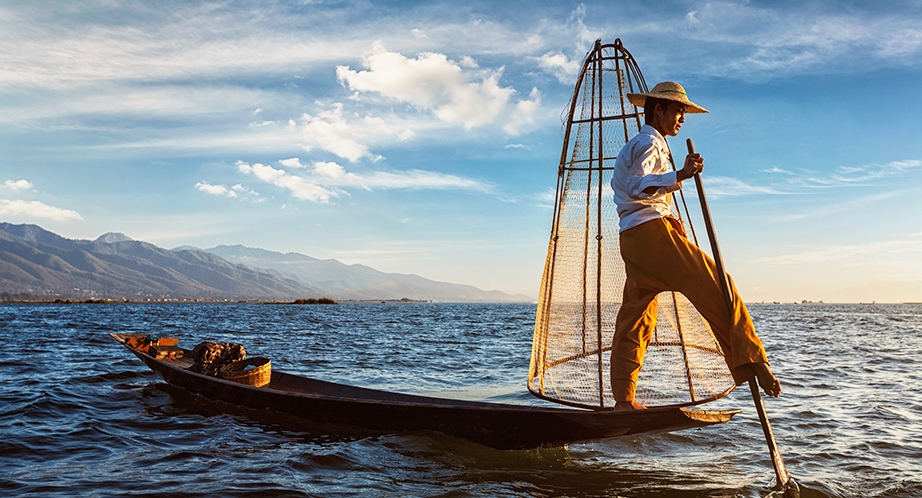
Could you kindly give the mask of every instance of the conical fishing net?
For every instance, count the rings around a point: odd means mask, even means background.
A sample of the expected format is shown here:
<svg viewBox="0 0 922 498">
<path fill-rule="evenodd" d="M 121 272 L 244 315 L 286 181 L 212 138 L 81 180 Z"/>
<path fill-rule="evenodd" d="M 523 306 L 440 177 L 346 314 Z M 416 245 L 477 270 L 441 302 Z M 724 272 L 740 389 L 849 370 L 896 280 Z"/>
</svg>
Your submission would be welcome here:
<svg viewBox="0 0 922 498">
<path fill-rule="evenodd" d="M 528 385 L 529 390 L 537 396 L 566 404 L 596 408 L 614 407 L 609 381 L 611 345 L 625 282 L 625 268 L 620 254 L 618 228 L 619 223 L 610 183 L 615 160 L 622 146 L 638 132 L 643 123 L 642 110 L 629 103 L 625 94 L 647 92 L 646 84 L 632 57 L 617 39 L 613 45 L 597 43 L 587 56 L 575 88 L 566 125 L 558 177 L 555 212 L 537 310 Z M 649 344 L 637 385 L 636 400 L 646 406 L 691 405 L 716 399 L 732 391 L 734 383 L 717 341 L 706 322 L 683 294 L 665 291 L 658 296 L 658 314 L 653 338 Z M 676 194 L 672 213 L 685 224 L 688 235 L 693 236 L 682 196 Z"/>
</svg>

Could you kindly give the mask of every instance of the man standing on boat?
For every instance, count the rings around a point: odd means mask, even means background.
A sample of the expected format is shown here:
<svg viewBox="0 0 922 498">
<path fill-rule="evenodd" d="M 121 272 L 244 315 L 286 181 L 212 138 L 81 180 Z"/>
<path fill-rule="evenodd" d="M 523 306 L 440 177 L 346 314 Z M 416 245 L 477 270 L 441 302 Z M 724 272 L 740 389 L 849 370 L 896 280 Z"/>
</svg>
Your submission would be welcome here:
<svg viewBox="0 0 922 498">
<path fill-rule="evenodd" d="M 656 323 L 657 295 L 664 291 L 677 291 L 686 296 L 708 322 L 723 350 L 735 382 L 739 385 L 755 376 L 767 395 L 778 397 L 782 387 L 769 368 L 767 356 L 746 308 L 730 279 L 733 311 L 727 309 L 714 261 L 686 237 L 682 223 L 671 215 L 672 193 L 682 188 L 681 183 L 703 170 L 704 160 L 699 154 L 687 154 L 682 169 L 673 171 L 665 136 L 677 136 L 687 113 L 708 113 L 705 109 L 689 101 L 683 86 L 673 82 L 661 82 L 646 94 L 627 94 L 630 102 L 644 109 L 645 123 L 638 134 L 626 144 L 617 157 L 611 182 L 620 222 L 620 247 L 627 274 L 622 304 L 617 317 L 611 355 L 611 383 L 617 409 L 628 410 L 646 408 L 635 400 L 636 385 L 646 349 Z"/>
</svg>

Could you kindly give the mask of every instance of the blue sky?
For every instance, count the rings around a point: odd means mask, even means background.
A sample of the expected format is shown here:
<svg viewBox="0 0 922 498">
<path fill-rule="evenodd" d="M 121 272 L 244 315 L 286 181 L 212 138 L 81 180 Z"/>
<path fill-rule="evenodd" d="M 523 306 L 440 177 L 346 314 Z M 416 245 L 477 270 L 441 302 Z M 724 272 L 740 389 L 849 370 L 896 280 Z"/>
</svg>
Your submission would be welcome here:
<svg viewBox="0 0 922 498">
<path fill-rule="evenodd" d="M 0 3 L 0 222 L 33 223 L 70 238 L 93 239 L 106 232 L 118 232 L 165 247 L 237 244 L 366 264 L 381 270 L 536 296 L 547 247 L 562 134 L 561 115 L 572 92 L 578 67 L 594 40 L 621 38 L 638 62 L 648 83 L 677 80 L 712 114 L 690 116 L 672 148 L 691 136 L 706 159 L 705 184 L 726 264 L 746 301 L 922 301 L 922 149 L 919 94 L 922 78 L 922 4 L 914 2 L 700 2 L 382 2 L 341 1 L 199 2 L 96 1 Z"/>
</svg>

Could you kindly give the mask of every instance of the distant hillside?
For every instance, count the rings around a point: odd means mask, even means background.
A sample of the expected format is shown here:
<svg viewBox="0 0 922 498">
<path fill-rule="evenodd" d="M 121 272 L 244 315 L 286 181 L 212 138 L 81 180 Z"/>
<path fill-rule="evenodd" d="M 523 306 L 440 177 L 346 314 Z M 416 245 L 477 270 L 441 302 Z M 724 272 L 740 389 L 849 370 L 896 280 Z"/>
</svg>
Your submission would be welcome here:
<svg viewBox="0 0 922 498">
<path fill-rule="evenodd" d="M 497 291 L 483 291 L 471 286 L 432 281 L 415 275 L 387 274 L 362 265 L 346 265 L 335 260 L 322 260 L 295 253 L 285 254 L 240 246 L 221 246 L 205 251 L 187 247 L 169 250 L 116 233 L 105 234 L 93 241 L 67 239 L 35 225 L 0 223 L 0 294 L 76 298 L 145 299 L 231 299 L 284 300 L 315 297 L 330 297 L 336 299 L 403 299 L 449 301 L 510 302 L 529 301 L 528 296 L 513 296 Z"/>
<path fill-rule="evenodd" d="M 235 245 L 231 246 L 223 245 L 204 250 L 230 261 L 259 268 L 270 269 L 293 275 L 306 284 L 323 290 L 329 295 L 341 299 L 397 299 L 404 298 L 443 301 L 512 302 L 526 302 L 534 300 L 524 295 L 512 295 L 499 291 L 485 291 L 472 286 L 433 281 L 416 275 L 406 274 L 385 273 L 360 264 L 347 265 L 334 259 L 322 260 L 298 253 L 282 253 Z"/>
<path fill-rule="evenodd" d="M 231 263 L 213 254 L 194 250 L 170 251 L 145 242 L 135 241 L 120 234 L 106 234 L 94 241 L 66 239 L 35 225 L 15 225 L 0 222 L 0 293 L 23 294 L 68 298 L 155 299 L 282 299 L 323 296 L 321 291 L 291 277 L 277 272 Z"/>
</svg>

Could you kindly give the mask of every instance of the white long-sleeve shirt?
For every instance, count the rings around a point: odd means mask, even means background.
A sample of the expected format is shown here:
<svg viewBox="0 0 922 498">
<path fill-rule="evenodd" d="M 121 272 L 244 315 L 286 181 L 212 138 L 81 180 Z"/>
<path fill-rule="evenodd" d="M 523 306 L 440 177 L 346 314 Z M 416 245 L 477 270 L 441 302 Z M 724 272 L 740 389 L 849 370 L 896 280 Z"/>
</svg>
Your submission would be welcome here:
<svg viewBox="0 0 922 498">
<path fill-rule="evenodd" d="M 645 124 L 638 134 L 623 147 L 616 159 L 611 184 L 620 221 L 619 226 L 621 232 L 646 222 L 671 215 L 672 192 L 681 189 L 681 183 L 677 182 L 676 172 L 672 170 L 665 138 L 654 128 Z M 649 187 L 659 187 L 654 193 L 649 194 L 642 192 Z"/>
</svg>

